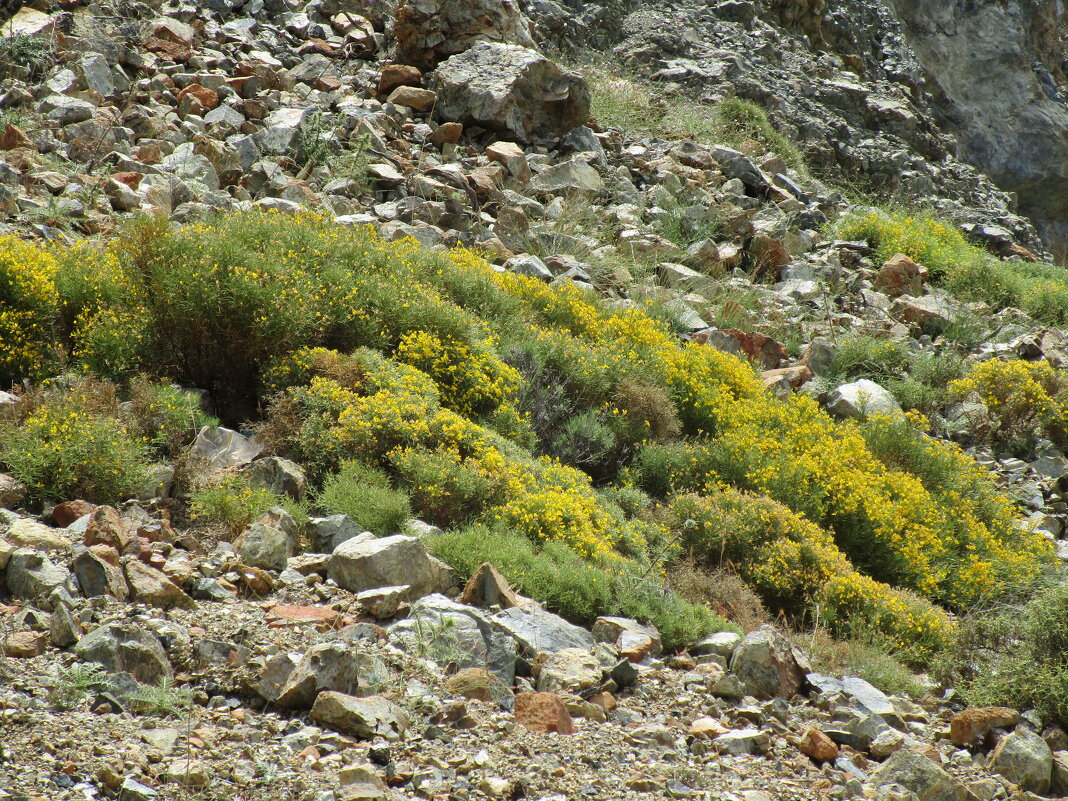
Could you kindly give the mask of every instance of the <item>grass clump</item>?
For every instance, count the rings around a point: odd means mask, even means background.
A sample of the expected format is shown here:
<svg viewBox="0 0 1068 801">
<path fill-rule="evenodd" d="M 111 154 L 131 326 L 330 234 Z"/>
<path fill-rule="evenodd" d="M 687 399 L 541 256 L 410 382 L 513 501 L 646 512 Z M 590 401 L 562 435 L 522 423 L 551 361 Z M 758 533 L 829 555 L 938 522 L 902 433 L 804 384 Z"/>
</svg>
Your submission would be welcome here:
<svg viewBox="0 0 1068 801">
<path fill-rule="evenodd" d="M 380 536 L 386 536 L 400 532 L 404 524 L 411 516 L 411 507 L 407 493 L 391 488 L 388 476 L 357 461 L 351 461 L 343 463 L 338 472 L 327 477 L 315 501 L 316 505 L 331 513 L 345 514 L 364 530 Z"/>
<path fill-rule="evenodd" d="M 126 696 L 126 700 L 131 710 L 137 714 L 149 716 L 183 718 L 188 715 L 192 707 L 193 694 L 191 690 L 175 686 L 173 680 L 164 677 L 155 685 L 142 684 Z"/>
<path fill-rule="evenodd" d="M 264 488 L 253 486 L 246 474 L 227 472 L 194 489 L 190 496 L 190 514 L 193 520 L 222 526 L 231 537 L 237 536 L 258 518 L 277 506 L 283 508 L 296 520 L 302 520 L 306 515 L 302 507 L 286 496 L 275 494 Z"/>
<path fill-rule="evenodd" d="M 68 667 L 59 667 L 57 677 L 48 694 L 48 701 L 60 709 L 73 710 L 98 693 L 108 690 L 111 685 L 107 672 L 99 664 L 87 662 L 77 662 Z"/>
<path fill-rule="evenodd" d="M 1047 264 L 1000 260 L 978 246 L 971 244 L 956 227 L 928 213 L 895 210 L 861 209 L 845 216 L 833 226 L 832 234 L 838 238 L 867 240 L 876 250 L 876 260 L 880 263 L 899 253 L 903 253 L 926 267 L 932 280 L 944 286 L 960 299 L 985 303 L 997 309 L 1012 307 L 1021 309 L 1038 321 L 1050 325 L 1061 325 L 1068 321 L 1068 283 L 1063 268 Z"/>
<path fill-rule="evenodd" d="M 797 637 L 798 644 L 805 648 L 815 672 L 823 674 L 856 676 L 868 682 L 884 693 L 919 698 L 927 692 L 927 688 L 916 677 L 886 646 L 875 638 L 863 635 L 842 639 L 833 638 L 823 628 L 816 628 L 811 634 Z"/>
<path fill-rule="evenodd" d="M 604 127 L 618 127 L 634 136 L 654 136 L 666 139 L 692 139 L 701 143 L 725 145 L 753 155 L 778 154 L 791 169 L 804 170 L 804 160 L 801 152 L 783 133 L 775 128 L 762 108 L 752 102 L 735 97 L 726 98 L 717 103 L 701 103 L 677 94 L 662 95 L 660 91 L 603 63 L 578 68 L 586 77 L 591 93 L 591 114 Z"/>
</svg>

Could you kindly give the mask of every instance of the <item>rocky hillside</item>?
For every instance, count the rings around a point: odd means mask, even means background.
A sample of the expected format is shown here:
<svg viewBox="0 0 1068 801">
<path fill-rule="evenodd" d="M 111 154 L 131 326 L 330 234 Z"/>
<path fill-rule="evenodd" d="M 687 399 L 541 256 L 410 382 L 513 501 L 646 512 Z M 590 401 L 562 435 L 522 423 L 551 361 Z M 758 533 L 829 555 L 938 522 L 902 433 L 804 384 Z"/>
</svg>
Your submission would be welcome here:
<svg viewBox="0 0 1068 801">
<path fill-rule="evenodd" d="M 1068 559 L 1068 279 L 1051 254 L 1062 255 L 1060 23 L 1053 3 L 996 3 L 979 10 L 905 2 L 654 4 L 409 0 L 93 3 L 5 3 L 0 45 L 0 542 L 0 790 L 10 799 L 710 798 L 983 799 L 1068 795 L 1068 596 L 1060 565 Z"/>
</svg>

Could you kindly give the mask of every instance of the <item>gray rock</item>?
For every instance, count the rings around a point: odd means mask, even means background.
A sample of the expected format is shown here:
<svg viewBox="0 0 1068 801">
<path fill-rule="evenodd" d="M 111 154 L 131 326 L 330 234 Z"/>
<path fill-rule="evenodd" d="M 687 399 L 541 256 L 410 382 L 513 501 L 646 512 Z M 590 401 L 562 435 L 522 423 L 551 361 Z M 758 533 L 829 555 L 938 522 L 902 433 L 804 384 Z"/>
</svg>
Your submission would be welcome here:
<svg viewBox="0 0 1068 801">
<path fill-rule="evenodd" d="M 90 597 L 109 595 L 121 601 L 125 601 L 129 594 L 129 589 L 121 568 L 106 561 L 81 544 L 73 547 L 72 570 L 83 595 Z"/>
<path fill-rule="evenodd" d="M 770 736 L 768 732 L 753 728 L 744 728 L 731 731 L 717 737 L 713 741 L 716 747 L 723 752 L 731 755 L 754 754 L 764 753 L 770 746 Z"/>
<path fill-rule="evenodd" d="M 968 795 L 966 788 L 960 782 L 923 754 L 908 750 L 899 750 L 871 774 L 871 783 L 876 786 L 899 784 L 926 801 L 963 801 Z"/>
<path fill-rule="evenodd" d="M 135 557 L 128 557 L 124 559 L 124 571 L 132 600 L 165 609 L 176 608 L 190 609 L 195 607 L 195 602 L 163 572 L 142 562 Z"/>
<path fill-rule="evenodd" d="M 480 41 L 470 49 L 443 62 L 436 71 L 436 87 L 438 94 L 437 114 L 441 120 L 480 126 L 516 137 L 519 141 L 562 136 L 576 126 L 584 123 L 589 114 L 590 95 L 584 80 L 578 75 L 564 70 L 535 51 L 524 47 Z"/>
<path fill-rule="evenodd" d="M 306 526 L 306 530 L 314 548 L 323 553 L 331 553 L 344 542 L 361 536 L 363 540 L 375 539 L 374 535 L 361 529 L 345 514 L 335 514 L 327 517 L 317 518 L 311 518 Z"/>
<path fill-rule="evenodd" d="M 84 100 L 64 95 L 50 95 L 42 100 L 38 105 L 38 109 L 51 121 L 62 127 L 86 121 L 93 118 L 96 108 L 93 104 Z"/>
<path fill-rule="evenodd" d="M 252 486 L 262 488 L 278 495 L 287 495 L 298 503 L 303 500 L 307 487 L 307 479 L 301 467 L 293 462 L 276 456 L 254 460 L 244 471 Z"/>
<path fill-rule="evenodd" d="M 605 184 L 599 173 L 578 155 L 566 161 L 559 162 L 540 172 L 531 179 L 530 186 L 535 191 L 556 193 L 569 191 L 595 194 L 604 190 Z"/>
<path fill-rule="evenodd" d="M 389 628 L 391 638 L 413 653 L 421 653 L 442 663 L 453 662 L 460 668 L 486 668 L 509 687 L 513 685 L 515 674 L 516 646 L 511 636 L 501 630 L 482 612 L 475 608 L 454 602 L 439 594 L 430 594 L 413 603 L 407 619 L 399 621 Z"/>
<path fill-rule="evenodd" d="M 26 488 L 24 484 L 8 474 L 0 473 L 0 507 L 8 509 L 13 509 L 24 499 L 26 492 Z"/>
<path fill-rule="evenodd" d="M 744 639 L 742 634 L 726 631 L 712 634 L 697 643 L 689 649 L 691 654 L 697 656 L 712 654 L 723 657 L 729 660 L 737 646 Z"/>
<path fill-rule="evenodd" d="M 65 648 L 75 644 L 79 640 L 81 633 L 80 627 L 71 613 L 70 608 L 63 602 L 52 602 L 52 611 L 49 627 L 49 636 L 53 645 L 59 648 Z"/>
<path fill-rule="evenodd" d="M 1015 731 L 1001 738 L 989 759 L 989 767 L 1025 790 L 1039 794 L 1045 794 L 1049 789 L 1052 776 L 1054 759 L 1052 751 L 1040 735 L 1023 726 L 1019 726 Z"/>
<path fill-rule="evenodd" d="M 82 637 L 75 647 L 75 653 L 83 660 L 97 663 L 110 673 L 127 672 L 142 684 L 158 684 L 161 679 L 173 679 L 173 669 L 158 638 L 133 622 L 113 622 L 98 627 Z"/>
<path fill-rule="evenodd" d="M 790 698 L 800 689 L 804 682 L 807 671 L 807 663 L 803 656 L 791 646 L 785 636 L 770 626 L 764 626 L 759 629 L 749 633 L 735 649 L 730 661 L 730 669 L 744 684 L 749 693 L 760 698 L 782 697 Z"/>
<path fill-rule="evenodd" d="M 874 382 L 867 379 L 859 379 L 851 383 L 840 385 L 830 393 L 827 402 L 828 411 L 841 418 L 861 418 L 876 415 L 901 415 L 901 408 L 890 392 Z"/>
<path fill-rule="evenodd" d="M 659 632 L 652 626 L 643 625 L 630 618 L 603 616 L 596 620 L 591 630 L 591 634 L 596 641 L 614 644 L 623 654 L 632 653 L 655 657 L 660 655 L 663 650 Z"/>
<path fill-rule="evenodd" d="M 396 6 L 394 33 L 397 43 L 397 60 L 401 63 L 414 65 L 422 69 L 432 68 L 444 59 L 466 50 L 479 42 L 488 41 L 535 47 L 529 31 L 530 22 L 523 16 L 517 4 L 500 2 L 496 0 L 400 0 Z"/>
<path fill-rule="evenodd" d="M 303 708 L 311 706 L 318 694 L 323 691 L 333 691 L 350 695 L 369 695 L 373 691 L 365 680 L 361 684 L 361 677 L 381 674 L 385 669 L 372 655 L 359 653 L 347 644 L 339 641 L 324 643 L 314 646 L 307 651 L 279 689 L 277 697 L 272 699 L 281 706 Z"/>
<path fill-rule="evenodd" d="M 281 571 L 286 567 L 288 558 L 294 554 L 295 544 L 291 535 L 280 527 L 265 522 L 257 521 L 242 533 L 234 543 L 235 550 L 246 565 Z"/>
<path fill-rule="evenodd" d="M 159 793 L 155 790 L 141 783 L 132 777 L 127 777 L 123 781 L 120 787 L 118 797 L 119 801 L 153 801 L 159 797 Z"/>
<path fill-rule="evenodd" d="M 526 653 L 536 656 L 542 654 L 551 655 L 567 648 L 575 648 L 587 651 L 593 651 L 595 642 L 591 634 L 586 630 L 571 624 L 562 618 L 533 603 L 520 607 L 512 607 L 502 611 L 491 618 L 492 623 L 510 635 Z"/>
<path fill-rule="evenodd" d="M 943 332 L 952 322 L 955 316 L 953 306 L 947 299 L 931 295 L 918 297 L 903 296 L 896 299 L 891 306 L 890 313 L 896 319 L 914 327 L 923 333 L 935 336 Z"/>
<path fill-rule="evenodd" d="M 71 576 L 67 569 L 52 562 L 41 552 L 24 548 L 14 550 L 9 559 L 6 570 L 6 581 L 8 590 L 12 596 L 40 602 L 47 598 L 53 590 L 64 585 Z"/>
<path fill-rule="evenodd" d="M 581 694 L 601 684 L 604 677 L 604 670 L 597 657 L 588 651 L 578 648 L 565 648 L 549 656 L 541 666 L 538 674 L 537 687 L 539 691 Z"/>
<path fill-rule="evenodd" d="M 401 738 L 410 725 L 407 715 L 402 708 L 380 696 L 359 698 L 332 691 L 325 691 L 318 694 L 310 713 L 311 719 L 336 730 L 363 739 L 370 739 L 380 736 L 392 741 Z"/>
<path fill-rule="evenodd" d="M 406 584 L 411 587 L 411 597 L 417 598 L 435 591 L 441 579 L 439 571 L 420 540 L 402 535 L 369 540 L 351 539 L 341 543 L 332 553 L 328 566 L 328 576 L 344 589 L 357 593 L 370 589 Z"/>
<path fill-rule="evenodd" d="M 524 254 L 508 259 L 504 264 L 504 268 L 520 275 L 536 278 L 547 282 L 552 280 L 553 274 L 542 260 L 536 256 L 528 254 Z"/>
<path fill-rule="evenodd" d="M 854 708 L 860 711 L 890 719 L 898 719 L 898 714 L 890 698 L 866 681 L 857 677 L 845 676 L 840 679 L 818 674 L 810 674 L 806 677 L 808 682 L 821 692 L 830 694 L 837 693 L 843 694 L 849 698 Z"/>
</svg>

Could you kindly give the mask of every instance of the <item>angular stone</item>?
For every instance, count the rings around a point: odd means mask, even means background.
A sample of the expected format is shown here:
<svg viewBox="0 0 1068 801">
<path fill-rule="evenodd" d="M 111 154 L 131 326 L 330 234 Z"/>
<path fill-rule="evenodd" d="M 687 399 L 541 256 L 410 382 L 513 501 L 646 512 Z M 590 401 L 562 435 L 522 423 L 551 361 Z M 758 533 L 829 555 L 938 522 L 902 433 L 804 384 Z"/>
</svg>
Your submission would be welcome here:
<svg viewBox="0 0 1068 801">
<path fill-rule="evenodd" d="M 65 531 L 49 527 L 30 518 L 18 518 L 8 528 L 3 538 L 20 547 L 44 551 L 70 551 L 72 543 L 70 535 Z"/>
<path fill-rule="evenodd" d="M 730 731 L 715 738 L 713 742 L 720 751 L 732 755 L 755 754 L 761 754 L 767 751 L 770 745 L 770 736 L 768 732 L 753 728 L 746 728 Z"/>
<path fill-rule="evenodd" d="M 436 92 L 412 86 L 399 86 L 389 94 L 388 101 L 393 104 L 406 106 L 416 111 L 423 112 L 430 111 L 435 106 L 437 99 Z"/>
<path fill-rule="evenodd" d="M 964 801 L 968 796 L 968 792 L 961 782 L 950 775 L 924 754 L 908 750 L 900 750 L 894 754 L 871 774 L 871 783 L 875 786 L 899 784 L 925 801 Z"/>
<path fill-rule="evenodd" d="M 921 296 L 927 275 L 927 270 L 904 254 L 898 253 L 885 262 L 876 275 L 874 283 L 874 288 L 892 298 L 896 298 L 904 295 Z"/>
<path fill-rule="evenodd" d="M 460 602 L 466 605 L 480 607 L 498 606 L 502 608 L 508 608 L 522 605 L 526 600 L 513 591 L 507 581 L 492 564 L 487 562 L 480 566 L 465 585 Z"/>
<path fill-rule="evenodd" d="M 282 528 L 265 522 L 256 521 L 234 541 L 234 548 L 245 564 L 250 566 L 274 570 L 284 570 L 288 559 L 295 553 L 295 544 L 291 535 Z"/>
<path fill-rule="evenodd" d="M 597 658 L 588 651 L 575 648 L 565 648 L 549 656 L 542 664 L 538 672 L 537 687 L 538 691 L 563 692 L 578 694 L 591 689 L 602 683 L 604 676 L 604 670 Z"/>
<path fill-rule="evenodd" d="M 901 408 L 891 393 L 876 383 L 867 379 L 859 379 L 851 383 L 840 385 L 831 392 L 827 401 L 827 408 L 830 413 L 841 418 L 858 418 L 885 415 L 895 416 L 901 414 Z"/>
<path fill-rule="evenodd" d="M 505 708 L 512 708 L 514 701 L 514 696 L 510 687 L 506 686 L 500 679 L 488 670 L 481 668 L 466 668 L 458 671 L 447 679 L 447 686 L 451 692 L 468 699 L 478 700 L 490 703 L 497 703 Z"/>
<path fill-rule="evenodd" d="M 363 695 L 360 686 L 360 656 L 369 659 L 369 655 L 360 655 L 350 646 L 341 642 L 329 642 L 314 646 L 306 652 L 287 679 L 274 700 L 282 707 L 308 708 L 320 692 L 328 690 L 351 695 Z"/>
<path fill-rule="evenodd" d="M 87 597 L 93 597 L 101 595 L 109 595 L 120 601 L 126 600 L 129 594 L 129 589 L 122 570 L 117 564 L 107 561 L 91 549 L 81 545 L 76 545 L 73 550 L 72 569 L 83 594 Z"/>
<path fill-rule="evenodd" d="M 1018 711 L 1003 707 L 991 707 L 989 708 L 970 708 L 954 714 L 950 721 L 950 736 L 953 743 L 960 747 L 968 747 L 983 739 L 994 728 L 1013 728 L 1020 721 L 1020 715 Z"/>
<path fill-rule="evenodd" d="M 1014 732 L 1002 737 L 989 759 L 989 768 L 1005 777 L 1025 790 L 1039 794 L 1045 794 L 1050 786 L 1053 769 L 1053 754 L 1049 747 L 1038 734 L 1025 727 L 1018 727 Z"/>
<path fill-rule="evenodd" d="M 435 591 L 439 581 L 439 575 L 422 542 L 415 538 L 402 535 L 368 540 L 351 539 L 342 543 L 333 551 L 328 566 L 328 575 L 341 587 L 355 593 L 370 589 L 406 584 L 411 587 L 411 596 L 418 598 Z"/>
<path fill-rule="evenodd" d="M 575 730 L 573 722 L 566 705 L 558 695 L 548 692 L 526 692 L 515 695 L 515 720 L 530 731 L 541 733 L 574 734 Z"/>
<path fill-rule="evenodd" d="M 659 656 L 662 652 L 662 644 L 659 633 L 654 627 L 640 624 L 634 619 L 604 616 L 597 619 L 590 633 L 598 641 L 614 644 L 619 650 L 621 655 L 635 661 L 640 661 L 647 656 Z"/>
<path fill-rule="evenodd" d="M 443 60 L 468 49 L 480 42 L 500 42 L 534 47 L 530 32 L 530 23 L 519 10 L 518 4 L 496 0 L 400 0 L 396 6 L 394 26 L 398 61 L 425 69 L 431 68 Z"/>
<path fill-rule="evenodd" d="M 838 745 L 819 729 L 814 727 L 809 727 L 804 732 L 798 742 L 798 749 L 803 753 L 818 762 L 832 762 L 839 757 Z"/>
<path fill-rule="evenodd" d="M 436 86 L 438 93 L 437 114 L 442 121 L 460 122 L 467 126 L 476 125 L 510 135 L 521 141 L 547 137 L 559 137 L 586 121 L 589 115 L 590 93 L 581 76 L 564 70 L 535 51 L 524 47 L 481 41 L 470 49 L 445 61 L 437 70 Z"/>
<path fill-rule="evenodd" d="M 410 726 L 406 713 L 397 705 L 380 696 L 359 698 L 333 691 L 325 691 L 318 694 L 310 713 L 311 719 L 338 731 L 362 739 L 371 739 L 378 736 L 391 740 L 399 739 Z"/>
<path fill-rule="evenodd" d="M 595 644 L 592 635 L 584 629 L 571 624 L 562 618 L 533 603 L 522 607 L 513 607 L 502 611 L 491 618 L 492 623 L 510 635 L 524 651 L 532 655 L 553 654 L 566 648 L 575 648 L 589 652 L 593 650 Z"/>
<path fill-rule="evenodd" d="M 485 155 L 491 161 L 503 164 L 513 178 L 524 183 L 530 180 L 531 172 L 523 149 L 515 142 L 498 141 L 486 148 Z"/>
<path fill-rule="evenodd" d="M 39 602 L 47 598 L 53 590 L 64 585 L 71 576 L 65 567 L 52 563 L 42 552 L 23 548 L 18 548 L 11 554 L 6 569 L 6 582 L 8 590 L 13 597 L 27 599 Z"/>
<path fill-rule="evenodd" d="M 32 658 L 43 654 L 47 648 L 48 639 L 42 632 L 32 631 L 18 631 L 7 636 L 4 640 L 4 655 L 11 658 Z"/>
<path fill-rule="evenodd" d="M 22 501 L 26 493 L 26 488 L 24 484 L 8 474 L 0 473 L 0 508 L 13 509 Z"/>
<path fill-rule="evenodd" d="M 305 528 L 313 546 L 321 553 L 331 553 L 344 542 L 359 537 L 365 540 L 373 539 L 374 535 L 361 529 L 346 514 L 337 514 L 326 517 L 311 518 Z"/>
<path fill-rule="evenodd" d="M 106 545 L 113 548 L 120 553 L 124 553 L 135 535 L 131 526 L 127 526 L 120 514 L 114 507 L 104 505 L 96 507 L 91 514 L 83 538 L 83 542 L 86 546 L 101 545 Z"/>
<path fill-rule="evenodd" d="M 193 609 L 196 605 L 193 599 L 189 596 L 162 571 L 144 563 L 135 557 L 127 557 L 124 561 L 124 572 L 130 591 L 132 600 L 166 609 L 175 608 Z"/>
<path fill-rule="evenodd" d="M 69 526 L 81 518 L 92 513 L 97 506 L 83 500 L 71 500 L 56 505 L 52 511 L 52 517 L 57 526 L 64 528 Z"/>
<path fill-rule="evenodd" d="M 422 81 L 422 72 L 416 67 L 405 64 L 387 64 L 382 67 L 379 79 L 378 92 L 379 97 L 386 97 L 396 88 L 402 86 L 419 86 Z"/>
<path fill-rule="evenodd" d="M 422 653 L 444 664 L 452 662 L 460 668 L 484 668 L 490 671 L 508 687 L 512 686 L 515 674 L 516 646 L 514 640 L 478 609 L 458 604 L 439 594 L 430 594 L 413 603 L 407 619 L 399 621 L 389 628 L 391 638 L 413 653 Z"/>
<path fill-rule="evenodd" d="M 294 462 L 275 456 L 256 459 L 243 471 L 253 486 L 264 489 L 277 495 L 284 495 L 299 503 L 304 499 L 307 489 L 307 479 L 302 468 Z"/>
<path fill-rule="evenodd" d="M 604 190 L 605 184 L 600 174 L 580 157 L 576 156 L 569 160 L 557 163 L 534 176 L 530 182 L 530 188 L 536 191 L 556 193 L 571 191 L 595 194 Z"/>
<path fill-rule="evenodd" d="M 895 300 L 890 310 L 891 316 L 900 321 L 932 336 L 942 333 L 952 322 L 955 316 L 953 308 L 947 300 L 931 295 L 925 295 L 920 297 L 901 296 Z"/>
<path fill-rule="evenodd" d="M 81 660 L 99 663 L 109 673 L 127 672 L 142 684 L 158 684 L 161 679 L 173 679 L 173 669 L 159 639 L 134 622 L 112 622 L 98 627 L 82 637 L 75 647 L 75 652 Z"/>
<path fill-rule="evenodd" d="M 782 697 L 791 698 L 804 683 L 808 667 L 803 656 L 792 647 L 785 636 L 770 626 L 764 626 L 748 634 L 736 648 L 730 660 L 730 669 L 742 681 L 749 692 L 760 698 Z"/>
</svg>

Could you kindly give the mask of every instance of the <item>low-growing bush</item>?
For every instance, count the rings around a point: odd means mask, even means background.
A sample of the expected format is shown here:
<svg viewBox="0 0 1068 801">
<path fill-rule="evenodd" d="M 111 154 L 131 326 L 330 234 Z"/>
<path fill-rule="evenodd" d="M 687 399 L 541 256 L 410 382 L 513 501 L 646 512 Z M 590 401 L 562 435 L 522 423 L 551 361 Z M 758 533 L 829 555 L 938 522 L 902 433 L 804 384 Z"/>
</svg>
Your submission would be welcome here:
<svg viewBox="0 0 1068 801">
<path fill-rule="evenodd" d="M 769 621 L 770 617 L 759 596 L 735 573 L 722 568 L 703 568 L 690 556 L 675 565 L 668 571 L 668 585 L 688 602 L 707 606 L 721 616 L 735 623 L 745 631 L 752 631 Z"/>
<path fill-rule="evenodd" d="M 115 504 L 134 495 L 146 481 L 150 464 L 148 451 L 142 440 L 117 418 L 114 388 L 94 381 L 78 381 L 68 390 L 57 387 L 26 398 L 0 416 L 0 462 L 6 470 L 25 484 L 31 501 L 83 499 L 95 503 Z"/>
<path fill-rule="evenodd" d="M 289 509 L 293 506 L 292 502 L 261 487 L 253 487 L 245 475 L 231 472 L 211 479 L 204 485 L 194 490 L 190 497 L 190 514 L 194 521 L 221 525 L 231 537 L 237 536 L 254 521 L 273 507 L 278 506 Z"/>
<path fill-rule="evenodd" d="M 174 458 L 193 441 L 201 428 L 205 426 L 213 427 L 218 425 L 218 420 L 203 411 L 199 395 L 174 385 L 155 383 L 144 377 L 137 377 L 129 383 L 130 407 L 135 429 L 154 451 L 164 457 Z"/>
<path fill-rule="evenodd" d="M 55 285 L 56 261 L 51 255 L 34 246 L 22 242 L 13 236 L 0 237 L 0 387 L 6 387 L 25 378 L 34 379 L 40 377 L 48 368 L 57 366 L 55 355 L 55 324 L 59 306 L 59 296 Z"/>
<path fill-rule="evenodd" d="M 995 360 L 978 363 L 966 376 L 950 383 L 949 392 L 952 399 L 962 400 L 972 393 L 976 393 L 990 411 L 997 424 L 994 434 L 995 440 L 1002 443 L 1025 438 L 1032 439 L 1042 434 L 1061 445 L 1068 444 L 1068 376 L 1044 361 Z"/>
<path fill-rule="evenodd" d="M 383 536 L 395 534 L 401 531 L 406 520 L 411 517 L 411 506 L 406 492 L 391 488 L 388 476 L 359 462 L 351 461 L 343 464 L 338 472 L 327 477 L 315 499 L 315 504 L 327 512 L 345 514 L 364 530 Z"/>
</svg>

